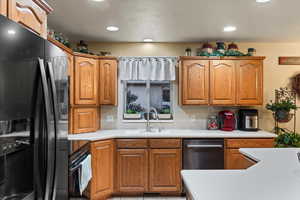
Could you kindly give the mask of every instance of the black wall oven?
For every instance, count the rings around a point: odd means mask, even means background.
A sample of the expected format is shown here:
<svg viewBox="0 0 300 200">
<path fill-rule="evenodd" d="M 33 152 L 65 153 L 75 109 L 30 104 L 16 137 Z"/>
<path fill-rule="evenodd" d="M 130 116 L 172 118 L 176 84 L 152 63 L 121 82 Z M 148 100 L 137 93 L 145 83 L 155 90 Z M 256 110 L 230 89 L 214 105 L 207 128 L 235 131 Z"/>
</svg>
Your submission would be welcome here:
<svg viewBox="0 0 300 200">
<path fill-rule="evenodd" d="M 67 95 L 59 91 L 65 91 L 68 86 L 67 67 L 67 57 L 62 51 L 47 41 L 34 34 L 16 23 L 11 21 L 0 15 L 0 134 L 0 200 L 20 199 L 33 200 L 67 199 L 67 192 L 68 148 L 67 144 L 68 111 L 67 107 L 68 103 Z"/>
</svg>

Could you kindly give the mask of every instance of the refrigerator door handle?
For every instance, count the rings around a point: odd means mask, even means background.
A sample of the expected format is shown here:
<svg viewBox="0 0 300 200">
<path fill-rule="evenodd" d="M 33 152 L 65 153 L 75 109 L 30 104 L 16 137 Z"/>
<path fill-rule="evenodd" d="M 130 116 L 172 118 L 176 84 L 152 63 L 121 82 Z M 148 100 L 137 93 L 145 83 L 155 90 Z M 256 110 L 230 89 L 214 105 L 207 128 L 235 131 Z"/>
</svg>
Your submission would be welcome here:
<svg viewBox="0 0 300 200">
<path fill-rule="evenodd" d="M 54 159 L 54 168 L 53 189 L 53 194 L 54 192 L 53 199 L 54 197 L 56 192 L 55 187 L 56 189 L 56 172 L 55 174 L 56 168 L 56 153 L 58 132 L 58 125 L 59 115 L 57 107 L 58 103 L 57 102 L 57 93 L 54 76 L 53 69 L 54 71 L 52 63 L 48 61 L 47 64 L 48 68 L 47 68 L 49 76 L 51 92 L 52 92 L 52 96 L 53 108 L 54 116 L 55 134 L 55 151 L 53 155 Z"/>
<path fill-rule="evenodd" d="M 56 132 L 57 134 L 57 130 L 58 114 L 57 104 L 58 106 L 57 99 L 57 92 L 55 82 L 53 71 L 53 66 L 51 62 L 47 62 L 49 75 L 50 82 L 50 86 L 52 94 L 53 108 L 54 112 L 54 116 Z"/>
<path fill-rule="evenodd" d="M 51 102 L 47 81 L 47 77 L 45 68 L 44 64 L 44 60 L 43 60 L 39 58 L 39 64 L 41 75 L 42 82 L 42 86 L 44 97 L 45 109 L 46 117 L 45 115 L 46 122 L 47 140 L 47 162 L 46 183 L 44 200 L 52 200 L 53 193 L 54 173 L 54 158 L 52 153 L 51 152 L 55 151 L 55 145 L 53 142 L 53 140 L 50 129 L 51 123 L 50 119 L 49 119 L 51 115 L 51 105 L 50 100 Z"/>
</svg>

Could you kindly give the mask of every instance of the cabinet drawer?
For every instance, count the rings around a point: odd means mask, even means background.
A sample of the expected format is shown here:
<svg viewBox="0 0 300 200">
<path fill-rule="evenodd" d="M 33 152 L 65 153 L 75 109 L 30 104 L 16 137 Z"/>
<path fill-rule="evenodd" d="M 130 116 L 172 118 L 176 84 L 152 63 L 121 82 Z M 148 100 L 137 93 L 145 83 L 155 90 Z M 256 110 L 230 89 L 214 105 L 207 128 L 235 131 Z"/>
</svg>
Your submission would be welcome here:
<svg viewBox="0 0 300 200">
<path fill-rule="evenodd" d="M 148 140 L 146 139 L 118 139 L 117 142 L 117 147 L 120 148 L 129 148 L 133 149 L 140 148 L 147 148 L 148 146 Z"/>
<path fill-rule="evenodd" d="M 172 148 L 181 148 L 181 140 L 179 139 L 150 139 L 149 142 L 150 147 L 153 148 L 165 149 Z"/>
<path fill-rule="evenodd" d="M 274 139 L 227 139 L 226 142 L 226 147 L 229 148 L 270 148 L 274 147 Z"/>
</svg>

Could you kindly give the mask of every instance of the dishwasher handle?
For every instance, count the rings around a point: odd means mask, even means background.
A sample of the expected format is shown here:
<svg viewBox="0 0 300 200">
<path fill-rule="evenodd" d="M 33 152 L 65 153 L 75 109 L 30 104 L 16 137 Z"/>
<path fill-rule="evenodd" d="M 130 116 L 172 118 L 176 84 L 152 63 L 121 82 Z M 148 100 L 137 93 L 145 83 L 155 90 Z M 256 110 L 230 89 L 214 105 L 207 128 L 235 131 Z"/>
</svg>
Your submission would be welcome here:
<svg viewBox="0 0 300 200">
<path fill-rule="evenodd" d="M 198 144 L 200 145 L 196 144 L 190 144 L 186 145 L 187 147 L 188 148 L 223 148 L 223 145 L 219 144 Z"/>
</svg>

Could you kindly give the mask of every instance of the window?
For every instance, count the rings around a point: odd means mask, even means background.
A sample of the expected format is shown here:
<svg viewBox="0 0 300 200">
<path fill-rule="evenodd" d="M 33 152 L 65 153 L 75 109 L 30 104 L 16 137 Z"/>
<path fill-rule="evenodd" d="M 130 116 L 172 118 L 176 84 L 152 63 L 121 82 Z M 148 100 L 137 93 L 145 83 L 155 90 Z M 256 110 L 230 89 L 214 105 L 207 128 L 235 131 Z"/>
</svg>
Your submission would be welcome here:
<svg viewBox="0 0 300 200">
<path fill-rule="evenodd" d="M 150 120 L 164 121 L 169 121 L 173 119 L 172 99 L 171 96 L 172 89 L 172 85 L 170 81 L 124 81 L 124 112 L 123 119 L 133 121 L 144 121 L 148 119 L 148 111 Z"/>
</svg>

